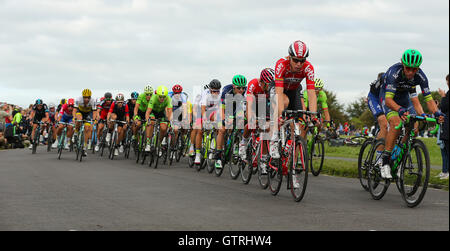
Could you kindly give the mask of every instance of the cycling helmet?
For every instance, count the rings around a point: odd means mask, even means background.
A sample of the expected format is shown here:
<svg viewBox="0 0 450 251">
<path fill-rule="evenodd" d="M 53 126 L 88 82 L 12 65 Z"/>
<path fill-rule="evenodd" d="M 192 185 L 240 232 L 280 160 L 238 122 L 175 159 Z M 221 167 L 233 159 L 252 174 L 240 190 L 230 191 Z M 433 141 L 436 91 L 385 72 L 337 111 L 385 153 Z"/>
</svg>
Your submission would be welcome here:
<svg viewBox="0 0 450 251">
<path fill-rule="evenodd" d="M 206 90 L 209 89 L 209 85 L 208 84 L 203 87 L 205 91 Z"/>
<path fill-rule="evenodd" d="M 232 83 L 234 86 L 241 87 L 246 87 L 247 85 L 247 81 L 245 77 L 241 75 L 235 75 L 233 78 Z"/>
<path fill-rule="evenodd" d="M 48 107 L 51 108 L 55 108 L 55 104 L 54 103 L 50 103 Z"/>
<path fill-rule="evenodd" d="M 92 93 L 90 89 L 84 89 L 82 92 L 82 96 L 85 97 L 91 97 Z"/>
<path fill-rule="evenodd" d="M 131 94 L 131 98 L 134 99 L 138 99 L 139 95 L 137 92 L 132 92 Z"/>
<path fill-rule="evenodd" d="M 213 79 L 207 86 L 211 89 L 221 89 L 221 82 L 219 80 L 215 79 Z"/>
<path fill-rule="evenodd" d="M 66 99 L 62 98 L 64 99 L 61 99 L 60 104 L 63 105 L 66 103 Z"/>
<path fill-rule="evenodd" d="M 168 94 L 168 88 L 162 85 L 158 87 L 156 91 L 156 94 L 160 96 L 167 96 Z"/>
<path fill-rule="evenodd" d="M 260 76 L 260 80 L 265 83 L 269 83 L 269 84 L 274 82 L 274 77 L 275 73 L 273 69 L 270 68 L 266 68 L 262 70 Z"/>
<path fill-rule="evenodd" d="M 174 85 L 172 89 L 173 93 L 176 94 L 181 93 L 183 90 L 182 86 L 177 84 L 178 85 Z"/>
<path fill-rule="evenodd" d="M 324 87 L 324 83 L 323 80 L 322 80 L 318 78 L 316 78 L 314 82 L 315 82 L 315 88 L 318 89 L 322 89 Z"/>
<path fill-rule="evenodd" d="M 144 89 L 144 93 L 147 94 L 153 94 L 154 89 L 149 85 L 147 85 Z"/>
<path fill-rule="evenodd" d="M 35 103 L 37 105 L 42 105 L 43 103 L 42 99 L 37 99 Z"/>
<path fill-rule="evenodd" d="M 115 100 L 118 101 L 124 101 L 124 95 L 120 93 L 118 95 L 117 93 Z"/>
<path fill-rule="evenodd" d="M 405 66 L 413 68 L 419 68 L 422 63 L 423 59 L 421 53 L 417 50 L 413 49 L 409 49 L 405 51 L 402 56 L 402 62 Z"/>
<path fill-rule="evenodd" d="M 309 49 L 304 42 L 298 40 L 298 41 L 293 42 L 289 47 L 288 52 L 291 57 L 303 58 L 307 58 L 309 55 Z"/>
<path fill-rule="evenodd" d="M 71 99 L 68 99 L 67 103 L 70 107 L 71 105 L 74 106 L 75 104 L 75 103 L 74 99 L 70 98 Z"/>
<path fill-rule="evenodd" d="M 104 95 L 104 98 L 107 99 L 112 99 L 112 94 L 110 92 L 106 92 Z"/>
</svg>

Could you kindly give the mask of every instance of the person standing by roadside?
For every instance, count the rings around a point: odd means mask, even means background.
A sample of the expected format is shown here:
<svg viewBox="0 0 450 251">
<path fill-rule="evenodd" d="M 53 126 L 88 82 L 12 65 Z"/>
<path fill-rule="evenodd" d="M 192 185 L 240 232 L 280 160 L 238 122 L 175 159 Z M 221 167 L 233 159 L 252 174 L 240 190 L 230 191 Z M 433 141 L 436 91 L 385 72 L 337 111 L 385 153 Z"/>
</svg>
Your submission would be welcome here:
<svg viewBox="0 0 450 251">
<path fill-rule="evenodd" d="M 445 114 L 445 119 L 440 136 L 440 140 L 442 140 L 441 152 L 443 163 L 442 171 L 439 175 L 441 179 L 448 179 L 449 177 L 448 171 L 449 161 L 449 92 L 445 93 L 442 89 L 438 89 L 439 93 L 442 98 L 439 109 Z M 446 78 L 447 84 L 448 88 L 449 86 L 449 76 L 448 74 Z"/>
</svg>

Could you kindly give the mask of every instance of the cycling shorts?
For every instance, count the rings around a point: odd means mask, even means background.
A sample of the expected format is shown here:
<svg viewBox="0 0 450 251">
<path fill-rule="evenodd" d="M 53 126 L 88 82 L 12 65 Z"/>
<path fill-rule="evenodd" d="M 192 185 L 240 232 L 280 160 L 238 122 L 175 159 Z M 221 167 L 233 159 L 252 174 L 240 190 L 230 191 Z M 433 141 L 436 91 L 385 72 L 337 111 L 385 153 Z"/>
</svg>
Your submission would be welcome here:
<svg viewBox="0 0 450 251">
<path fill-rule="evenodd" d="M 368 106 L 373 115 L 375 119 L 376 120 L 377 120 L 379 116 L 384 115 L 384 112 L 380 104 L 380 99 L 375 95 L 371 92 L 369 92 L 368 97 Z"/>
</svg>

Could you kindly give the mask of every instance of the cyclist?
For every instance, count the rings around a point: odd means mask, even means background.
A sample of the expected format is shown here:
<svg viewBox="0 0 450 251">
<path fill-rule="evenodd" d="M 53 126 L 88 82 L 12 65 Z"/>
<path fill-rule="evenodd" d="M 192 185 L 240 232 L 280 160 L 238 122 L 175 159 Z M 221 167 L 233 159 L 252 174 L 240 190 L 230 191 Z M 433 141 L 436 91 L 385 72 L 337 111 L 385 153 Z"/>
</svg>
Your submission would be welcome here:
<svg viewBox="0 0 450 251">
<path fill-rule="evenodd" d="M 126 124 L 118 123 L 118 135 L 116 143 L 116 146 L 119 146 L 119 151 L 118 148 L 114 149 L 114 155 L 118 157 L 119 153 L 123 153 L 123 147 L 122 142 L 124 138 L 126 130 L 127 130 L 127 125 L 130 121 L 129 114 L 129 108 L 127 104 L 124 104 L 124 95 L 120 93 L 116 95 L 116 97 L 110 108 L 109 112 L 107 116 L 107 121 L 114 120 L 122 121 L 126 121 L 128 123 Z M 114 123 L 109 123 L 109 129 L 110 131 L 114 130 Z"/>
<path fill-rule="evenodd" d="M 380 97 L 383 109 L 389 123 L 389 128 L 386 137 L 386 142 L 385 149 L 382 154 L 381 176 L 388 179 L 392 178 L 390 165 L 391 157 L 391 152 L 394 148 L 395 143 L 401 131 L 394 128 L 402 121 L 406 120 L 408 114 L 419 114 L 426 116 L 420 103 L 418 97 L 416 86 L 420 85 L 423 94 L 429 110 L 433 113 L 440 123 L 444 121 L 444 116 L 438 109 L 432 97 L 427 78 L 425 74 L 420 67 L 423 61 L 423 57 L 419 51 L 414 49 L 408 49 L 402 54 L 401 62 L 393 65 L 388 70 L 382 77 L 383 85 L 380 93 Z"/>
<path fill-rule="evenodd" d="M 57 115 L 56 120 L 59 122 L 67 123 L 71 123 L 75 114 L 75 110 L 74 108 L 75 104 L 75 100 L 71 98 L 66 101 L 68 102 L 61 106 L 62 107 Z M 67 137 L 65 138 L 64 147 L 67 150 L 69 150 L 69 146 L 68 142 L 71 137 L 72 137 L 73 133 L 73 126 L 69 125 L 67 127 Z M 63 124 L 60 124 L 57 128 L 55 135 L 59 137 L 61 136 L 64 126 Z M 58 139 L 53 143 L 52 148 L 57 148 L 58 143 Z"/>
<path fill-rule="evenodd" d="M 329 128 L 331 120 L 328 108 L 327 100 L 327 96 L 325 92 L 326 91 L 323 91 L 324 84 L 323 80 L 316 78 L 315 81 L 315 91 L 317 99 L 317 103 L 320 104 L 322 109 L 324 113 L 325 120 L 323 121 L 327 128 Z M 307 108 L 308 106 L 308 92 L 304 90 L 302 97 L 302 106 Z M 321 127 L 321 125 L 319 125 L 319 130 Z M 306 135 L 302 135 L 303 137 Z"/>
<path fill-rule="evenodd" d="M 157 88 L 155 95 L 151 99 L 148 105 L 147 111 L 145 117 L 147 121 L 156 119 L 160 119 L 160 127 L 159 142 L 157 142 L 158 146 L 161 142 L 163 138 L 164 139 L 168 129 L 168 121 L 172 121 L 172 101 L 168 94 L 168 88 L 162 85 Z M 149 132 L 147 135 L 147 146 L 149 146 L 149 139 L 153 134 L 155 123 L 155 121 L 150 121 Z M 163 151 L 166 146 L 164 141 L 161 146 Z"/>
<path fill-rule="evenodd" d="M 309 55 L 309 49 L 305 43 L 301 41 L 295 41 L 289 46 L 288 50 L 289 56 L 278 60 L 275 67 L 275 86 L 276 100 L 278 108 L 275 111 L 279 124 L 282 124 L 281 114 L 284 109 L 293 110 L 302 110 L 301 95 L 302 88 L 301 84 L 302 80 L 306 78 L 306 87 L 309 98 L 309 110 L 312 112 L 317 112 L 317 99 L 315 91 L 314 72 L 314 68 L 307 58 Z M 278 134 L 275 132 L 270 144 L 270 154 L 273 159 L 279 159 L 280 157 L 278 147 Z M 318 122 L 317 118 L 313 115 L 313 120 L 316 124 Z"/>
<path fill-rule="evenodd" d="M 49 120 L 51 123 L 51 128 L 48 129 L 53 131 L 52 139 L 52 142 L 56 140 L 56 123 L 55 123 L 57 115 L 56 108 L 54 103 L 50 103 L 49 106 Z M 48 133 L 47 136 L 48 138 Z"/>
<path fill-rule="evenodd" d="M 187 94 L 183 92 L 183 90 L 182 86 L 177 84 L 172 87 L 172 92 L 169 92 L 169 96 L 172 100 L 173 111 L 174 115 L 174 119 L 172 123 L 172 126 L 174 131 L 175 139 L 177 139 L 180 128 L 182 134 L 179 136 L 182 137 L 184 132 L 183 128 L 181 124 L 183 122 L 187 122 L 187 117 L 188 113 L 187 104 L 188 95 Z M 174 139 L 171 146 L 174 150 L 176 142 Z M 188 126 L 184 126 L 185 129 Z M 178 109 L 181 108 L 183 109 Z"/>
<path fill-rule="evenodd" d="M 193 127 L 191 133 L 191 143 L 188 155 L 192 157 L 196 154 L 198 148 L 198 159 L 196 156 L 199 165 L 201 159 L 200 155 L 201 153 L 200 148 L 201 150 L 202 134 L 202 111 L 201 106 L 202 96 L 207 94 L 209 90 L 209 85 L 205 85 L 202 92 L 195 97 L 193 105 L 192 116 Z M 218 87 L 219 93 L 221 85 L 220 81 L 216 80 L 211 81 L 216 88 Z"/>
<path fill-rule="evenodd" d="M 251 120 L 257 117 L 258 107 L 266 106 L 266 118 L 270 111 L 270 107 L 267 106 L 269 103 L 271 86 L 273 90 L 274 84 L 274 70 L 270 68 L 266 68 L 261 71 L 259 79 L 253 79 L 248 83 L 248 87 L 246 92 L 247 100 L 247 120 L 250 125 Z M 243 138 L 241 142 L 239 148 L 239 154 L 242 159 L 246 160 L 247 145 L 251 131 L 249 130 L 248 125 L 244 129 Z M 259 95 L 265 95 L 265 103 L 260 104 L 257 99 Z M 265 147 L 263 150 L 263 157 L 265 161 L 267 158 L 267 150 Z M 266 162 L 262 161 L 262 170 L 265 171 L 265 163 Z"/>
<path fill-rule="evenodd" d="M 216 161 L 215 168 L 222 168 L 222 161 L 221 161 L 224 144 L 224 136 L 226 132 L 225 124 L 230 124 L 237 120 L 234 119 L 242 116 L 237 116 L 240 112 L 244 113 L 244 106 L 239 107 L 239 101 L 244 101 L 243 94 L 245 93 L 247 84 L 247 80 L 244 76 L 240 75 L 235 75 L 232 80 L 232 84 L 225 86 L 222 91 L 221 98 L 222 105 L 221 114 L 221 118 L 224 118 L 223 126 L 218 130 L 218 134 L 216 139 L 217 145 L 217 149 L 214 158 Z M 232 99 L 238 101 L 232 104 L 232 111 L 226 110 L 226 100 Z M 229 119 L 230 116 L 233 116 L 233 120 Z M 241 100 L 238 100 L 240 96 Z M 242 110 L 238 110 L 240 107 Z M 225 115 L 227 111 L 227 116 Z M 236 96 L 236 99 L 233 98 Z"/>
<path fill-rule="evenodd" d="M 39 122 L 44 122 L 44 123 L 49 121 L 49 111 L 47 105 L 43 103 L 42 99 L 37 99 L 32 109 L 30 117 L 30 125 L 32 126 L 31 143 L 29 149 L 33 149 L 33 141 L 35 136 L 35 132 L 37 128 Z M 43 132 L 45 128 L 45 124 L 44 126 L 43 124 L 41 132 Z M 39 144 L 39 139 L 41 135 L 39 135 L 37 144 Z"/>
<path fill-rule="evenodd" d="M 383 139 L 386 137 L 388 122 L 380 103 L 380 98 L 379 94 L 382 87 L 382 79 L 384 72 L 378 74 L 377 79 L 370 84 L 370 91 L 367 98 L 368 106 L 374 117 L 377 122 L 379 129 L 378 135 L 376 135 L 376 139 Z M 380 157 L 384 149 L 382 144 L 380 148 L 376 150 L 376 158 L 380 163 L 381 161 Z"/>
<path fill-rule="evenodd" d="M 140 95 L 136 92 L 132 92 L 131 95 L 131 99 L 128 99 L 126 102 L 127 106 L 128 104 L 130 118 L 133 119 L 135 114 L 134 113 L 134 109 L 136 105 L 137 100 L 139 96 Z"/>
<path fill-rule="evenodd" d="M 84 146 L 86 147 L 88 141 L 91 137 L 92 131 L 92 127 L 89 121 L 98 118 L 98 115 L 96 103 L 94 99 L 92 99 L 92 93 L 90 89 L 84 89 L 82 92 L 82 96 L 77 99 L 75 103 L 75 112 L 74 110 L 76 120 L 85 120 L 85 133 Z M 75 137 L 77 137 L 79 130 L 81 126 L 81 122 L 77 122 L 76 124 Z M 86 157 L 87 155 L 86 151 L 83 151 L 83 157 Z"/>
<path fill-rule="evenodd" d="M 107 117 L 111 107 L 113 100 L 112 95 L 109 91 L 104 94 L 104 99 L 98 104 L 97 108 L 99 116 L 100 117 L 98 122 L 97 135 L 102 135 L 103 130 L 106 122 L 107 122 Z M 108 130 L 106 137 L 106 142 L 109 143 L 111 138 L 111 130 Z M 97 143 L 96 149 L 95 150 L 99 151 L 98 144 Z"/>
<path fill-rule="evenodd" d="M 63 105 L 67 103 L 65 102 L 67 102 L 65 98 L 64 98 L 60 100 L 60 104 L 58 104 L 58 106 L 56 110 L 58 115 L 58 113 L 59 113 Z"/>
<path fill-rule="evenodd" d="M 142 120 L 146 118 L 146 112 L 148 108 L 148 105 L 152 97 L 154 91 L 152 87 L 148 84 L 144 89 L 144 93 L 140 94 L 136 102 L 136 104 L 134 110 L 134 121 L 135 125 L 133 133 L 135 139 L 138 130 L 141 126 L 141 121 L 139 120 Z M 145 150 L 146 152 L 150 151 L 150 132 L 148 123 L 145 123 L 146 130 L 147 144 Z"/>
</svg>

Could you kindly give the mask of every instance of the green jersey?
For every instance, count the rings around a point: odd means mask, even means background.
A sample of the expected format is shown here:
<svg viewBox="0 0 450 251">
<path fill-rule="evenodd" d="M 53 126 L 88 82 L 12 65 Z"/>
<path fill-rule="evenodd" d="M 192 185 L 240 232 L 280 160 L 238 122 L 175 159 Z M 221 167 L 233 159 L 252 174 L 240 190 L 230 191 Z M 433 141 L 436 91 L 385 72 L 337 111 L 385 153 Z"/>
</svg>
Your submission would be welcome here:
<svg viewBox="0 0 450 251">
<path fill-rule="evenodd" d="M 13 123 L 20 124 L 20 123 L 22 119 L 22 114 L 19 112 L 17 112 L 14 117 L 13 119 Z"/>
<path fill-rule="evenodd" d="M 320 104 L 321 104 L 322 109 L 324 109 L 328 108 L 327 102 L 327 98 L 326 93 L 322 90 L 320 90 L 318 95 L 317 98 L 317 103 Z M 308 108 L 308 94 L 306 89 L 303 94 L 304 101 L 305 105 L 305 109 Z"/>
<path fill-rule="evenodd" d="M 145 93 L 141 93 L 138 97 L 137 102 L 136 100 L 136 104 L 137 104 L 141 105 L 139 106 L 139 110 L 142 112 L 146 112 L 148 107 L 148 105 L 150 101 L 147 101 L 146 96 L 146 94 Z M 155 96 L 157 95 L 152 95 L 152 99 Z"/>
<path fill-rule="evenodd" d="M 164 101 L 165 102 L 160 102 L 159 99 L 158 95 L 153 95 L 148 105 L 148 108 L 151 108 L 153 113 L 154 112 L 159 113 L 164 111 L 166 107 L 167 108 L 173 108 L 172 103 L 172 99 L 168 96 L 167 95 Z"/>
</svg>

